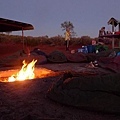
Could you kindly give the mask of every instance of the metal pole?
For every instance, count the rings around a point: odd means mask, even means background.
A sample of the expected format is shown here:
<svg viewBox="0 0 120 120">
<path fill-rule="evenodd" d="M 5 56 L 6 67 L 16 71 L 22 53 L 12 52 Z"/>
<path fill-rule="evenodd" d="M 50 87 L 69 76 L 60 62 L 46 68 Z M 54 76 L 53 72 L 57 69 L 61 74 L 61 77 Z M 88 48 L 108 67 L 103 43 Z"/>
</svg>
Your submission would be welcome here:
<svg viewBox="0 0 120 120">
<path fill-rule="evenodd" d="M 118 25 L 118 30 L 120 33 L 120 22 Z"/>
<path fill-rule="evenodd" d="M 23 27 L 22 30 L 22 37 L 23 47 L 23 51 L 24 49 L 24 36 Z"/>
<path fill-rule="evenodd" d="M 114 37 L 112 37 L 112 49 L 114 49 Z"/>
<path fill-rule="evenodd" d="M 114 21 L 112 21 L 112 34 L 114 31 Z"/>
</svg>

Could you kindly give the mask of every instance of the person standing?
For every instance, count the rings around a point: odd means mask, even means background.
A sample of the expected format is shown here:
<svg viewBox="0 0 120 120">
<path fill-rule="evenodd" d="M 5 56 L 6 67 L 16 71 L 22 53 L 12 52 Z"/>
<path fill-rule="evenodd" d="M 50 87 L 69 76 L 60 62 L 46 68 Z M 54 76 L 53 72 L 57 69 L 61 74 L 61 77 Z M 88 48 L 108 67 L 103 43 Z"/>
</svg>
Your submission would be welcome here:
<svg viewBox="0 0 120 120">
<path fill-rule="evenodd" d="M 70 50 L 69 49 L 70 37 L 70 30 L 68 29 L 66 29 L 65 35 L 65 39 L 66 51 Z"/>
</svg>

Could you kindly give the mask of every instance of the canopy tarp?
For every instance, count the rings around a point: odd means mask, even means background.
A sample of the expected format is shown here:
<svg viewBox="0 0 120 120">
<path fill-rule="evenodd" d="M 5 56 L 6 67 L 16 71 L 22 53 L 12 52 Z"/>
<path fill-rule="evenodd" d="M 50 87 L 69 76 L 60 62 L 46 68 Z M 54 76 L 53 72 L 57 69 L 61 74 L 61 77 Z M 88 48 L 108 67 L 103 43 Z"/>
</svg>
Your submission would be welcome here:
<svg viewBox="0 0 120 120">
<path fill-rule="evenodd" d="M 26 23 L 13 20 L 2 18 L 0 18 L 0 32 L 7 32 L 18 31 L 22 31 L 23 47 L 23 51 L 24 49 L 24 40 L 23 35 L 24 37 L 23 30 L 32 30 L 35 28 L 30 24 Z"/>
<path fill-rule="evenodd" d="M 35 28 L 30 24 L 21 22 L 13 20 L 6 19 L 4 18 L 0 18 L 0 32 L 9 32 L 14 31 L 27 30 L 32 30 Z"/>
</svg>

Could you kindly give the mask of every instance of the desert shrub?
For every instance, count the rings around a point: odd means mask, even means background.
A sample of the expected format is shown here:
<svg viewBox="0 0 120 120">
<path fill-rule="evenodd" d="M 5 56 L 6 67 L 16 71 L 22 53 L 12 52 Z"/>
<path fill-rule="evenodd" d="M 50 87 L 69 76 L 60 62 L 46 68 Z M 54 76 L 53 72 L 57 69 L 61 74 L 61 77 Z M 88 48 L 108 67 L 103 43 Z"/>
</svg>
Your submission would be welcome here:
<svg viewBox="0 0 120 120">
<path fill-rule="evenodd" d="M 9 39 L 8 35 L 2 34 L 0 34 L 0 43 L 4 43 L 8 42 L 10 38 Z"/>
<path fill-rule="evenodd" d="M 60 36 L 60 35 L 52 37 L 49 38 L 47 35 L 45 36 L 34 37 L 30 36 L 24 36 L 24 38 L 21 37 L 23 36 L 13 35 L 0 34 L 0 43 L 7 42 L 13 42 L 17 44 L 18 43 L 23 43 L 23 39 L 24 39 L 24 43 L 27 45 L 32 46 L 37 46 L 41 44 L 42 45 L 63 45 L 65 44 L 65 40 L 64 37 Z M 75 38 L 77 37 L 72 37 L 70 41 L 70 45 L 87 45 L 91 44 L 92 38 L 91 38 L 88 36 L 83 36 L 80 38 L 81 37 Z M 97 38 L 96 39 L 97 41 Z"/>
<path fill-rule="evenodd" d="M 81 43 L 84 45 L 90 45 L 92 43 L 92 39 L 88 36 L 82 36 L 81 39 Z"/>
<path fill-rule="evenodd" d="M 51 42 L 47 36 L 42 36 L 44 37 L 39 37 L 40 44 L 45 45 L 51 44 Z"/>
<path fill-rule="evenodd" d="M 36 46 L 41 42 L 39 40 L 31 36 L 28 36 L 24 38 L 24 43 L 27 45 L 32 46 Z"/>
<path fill-rule="evenodd" d="M 82 38 L 71 38 L 70 44 L 73 45 L 81 45 L 82 44 L 81 39 Z"/>
<path fill-rule="evenodd" d="M 17 43 L 21 43 L 22 41 L 22 37 L 17 35 L 10 35 L 10 38 L 12 42 Z"/>
<path fill-rule="evenodd" d="M 50 44 L 59 45 L 64 45 L 64 38 L 63 38 L 60 36 L 57 36 L 49 38 L 49 41 L 52 43 Z"/>
</svg>

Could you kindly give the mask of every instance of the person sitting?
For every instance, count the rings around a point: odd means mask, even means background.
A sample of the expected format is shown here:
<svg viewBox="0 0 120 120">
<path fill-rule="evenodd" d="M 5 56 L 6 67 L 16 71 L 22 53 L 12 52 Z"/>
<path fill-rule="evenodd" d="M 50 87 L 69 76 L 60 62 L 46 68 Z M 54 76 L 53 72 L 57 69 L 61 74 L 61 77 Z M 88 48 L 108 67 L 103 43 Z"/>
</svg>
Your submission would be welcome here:
<svg viewBox="0 0 120 120">
<path fill-rule="evenodd" d="M 99 35 L 98 44 L 99 44 L 103 45 L 104 43 L 104 39 L 104 38 L 106 38 L 101 36 L 106 35 L 105 28 L 106 27 L 102 27 L 99 31 Z"/>
<path fill-rule="evenodd" d="M 105 28 L 106 27 L 102 27 L 99 31 L 99 37 L 103 36 L 101 35 L 106 35 Z"/>
</svg>

